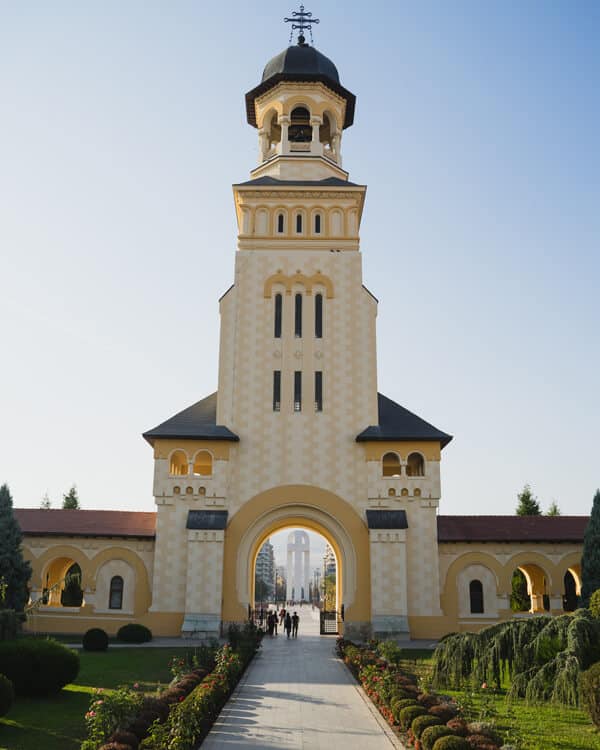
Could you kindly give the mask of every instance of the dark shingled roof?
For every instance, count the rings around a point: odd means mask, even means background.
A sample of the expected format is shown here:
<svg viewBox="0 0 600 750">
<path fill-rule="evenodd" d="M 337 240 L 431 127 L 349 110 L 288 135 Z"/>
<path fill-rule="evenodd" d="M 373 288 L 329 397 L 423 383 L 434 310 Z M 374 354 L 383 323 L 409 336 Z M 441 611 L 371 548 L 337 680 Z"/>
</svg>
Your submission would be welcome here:
<svg viewBox="0 0 600 750">
<path fill-rule="evenodd" d="M 452 436 L 439 430 L 435 427 L 382 394 L 378 392 L 378 412 L 379 424 L 367 427 L 356 437 L 356 441 L 361 442 L 372 441 L 407 440 L 439 441 L 443 448 L 452 440 Z"/>
<path fill-rule="evenodd" d="M 337 69 L 333 62 L 314 47 L 304 44 L 297 44 L 289 47 L 271 59 L 265 67 L 261 83 L 256 87 L 246 94 L 247 122 L 256 127 L 256 115 L 254 103 L 257 98 L 277 85 L 280 81 L 305 82 L 320 81 L 333 91 L 346 100 L 346 108 L 344 128 L 349 127 L 353 122 L 356 97 L 349 91 L 341 86 Z"/>
<path fill-rule="evenodd" d="M 154 439 L 159 438 L 188 439 L 208 439 L 230 441 L 239 441 L 239 437 L 226 427 L 216 424 L 217 393 L 216 392 L 180 412 L 156 427 L 144 433 L 143 437 L 151 444 Z"/>
<path fill-rule="evenodd" d="M 234 187 L 253 186 L 268 186 L 293 187 L 297 186 L 321 188 L 322 187 L 365 187 L 340 178 L 332 177 L 319 180 L 283 180 L 269 176 L 264 176 L 233 185 Z"/>
<path fill-rule="evenodd" d="M 190 510 L 188 513 L 186 528 L 193 530 L 224 530 L 227 525 L 228 511 L 224 510 L 212 510 L 208 511 L 202 510 Z"/>
<path fill-rule="evenodd" d="M 24 536 L 75 536 L 155 538 L 156 512 L 83 510 L 42 509 L 15 509 L 14 513 Z"/>
<path fill-rule="evenodd" d="M 439 542 L 561 542 L 582 543 L 585 530 L 589 520 L 588 516 L 447 516 L 439 515 L 437 521 Z"/>
<path fill-rule="evenodd" d="M 366 510 L 368 529 L 407 529 L 408 527 L 406 512 L 405 510 Z"/>
</svg>

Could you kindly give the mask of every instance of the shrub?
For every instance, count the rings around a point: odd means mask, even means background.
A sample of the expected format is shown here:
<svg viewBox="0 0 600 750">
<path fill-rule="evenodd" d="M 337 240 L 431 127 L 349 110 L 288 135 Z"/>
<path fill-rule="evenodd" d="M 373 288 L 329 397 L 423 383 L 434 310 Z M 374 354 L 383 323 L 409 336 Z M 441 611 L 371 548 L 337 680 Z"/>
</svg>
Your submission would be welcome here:
<svg viewBox="0 0 600 750">
<path fill-rule="evenodd" d="M 128 728 L 142 705 L 143 695 L 127 688 L 122 687 L 117 690 L 106 694 L 101 690 L 96 690 L 91 700 L 89 708 L 85 715 L 88 739 L 82 743 L 81 750 L 95 750 L 105 742 L 109 744 L 126 744 L 124 743 L 113 742 L 112 733 Z"/>
<path fill-rule="evenodd" d="M 427 728 L 432 726 L 441 725 L 442 723 L 437 717 L 426 714 L 415 717 L 411 724 L 411 729 L 416 739 L 420 739 L 422 732 Z"/>
<path fill-rule="evenodd" d="M 118 743 L 132 749 L 132 750 L 136 750 L 139 746 L 139 740 L 136 735 L 129 731 L 118 730 L 111 735 L 111 743 Z"/>
<path fill-rule="evenodd" d="M 144 643 L 152 640 L 152 633 L 148 628 L 140 624 L 134 623 L 123 625 L 118 631 L 117 636 L 118 640 L 128 643 Z"/>
<path fill-rule="evenodd" d="M 583 706 L 589 714 L 592 721 L 597 728 L 600 728 L 600 661 L 581 673 L 579 685 L 580 699 Z M 593 596 L 600 592 L 596 591 Z"/>
<path fill-rule="evenodd" d="M 416 717 L 427 713 L 423 707 L 417 705 L 413 706 L 408 706 L 400 710 L 398 717 L 399 724 L 405 730 L 409 728 Z"/>
<path fill-rule="evenodd" d="M 14 700 L 14 690 L 12 682 L 2 674 L 0 674 L 0 717 L 5 715 L 9 710 Z"/>
<path fill-rule="evenodd" d="M 53 640 L 22 639 L 17 641 L 8 641 L 0 642 L 0 662 L 3 672 L 12 683 L 16 694 L 21 696 L 42 697 L 58 692 L 67 684 L 73 681 L 79 672 L 80 657 L 76 652 Z"/>
<path fill-rule="evenodd" d="M 461 736 L 465 736 L 468 734 L 467 723 L 462 719 L 458 718 L 454 718 L 447 722 L 447 726 L 454 731 L 455 734 Z"/>
<path fill-rule="evenodd" d="M 402 658 L 402 650 L 393 640 L 388 640 L 379 643 L 376 648 L 378 654 L 390 664 L 399 664 Z"/>
<path fill-rule="evenodd" d="M 600 618 L 600 588 L 591 595 L 590 599 L 589 608 L 591 612 L 593 617 Z"/>
<path fill-rule="evenodd" d="M 452 704 L 446 703 L 435 705 L 429 708 L 429 713 L 434 716 L 440 719 L 444 723 L 450 721 L 456 714 L 456 708 L 453 707 Z"/>
<path fill-rule="evenodd" d="M 498 745 L 488 736 L 480 734 L 474 734 L 466 737 L 466 740 L 470 748 L 474 750 L 498 750 Z"/>
<path fill-rule="evenodd" d="M 423 750 L 432 750 L 433 747 L 436 741 L 442 737 L 449 736 L 454 736 L 453 730 L 446 726 L 440 725 L 434 725 L 424 729 L 421 738 L 421 742 Z"/>
<path fill-rule="evenodd" d="M 15 611 L 6 609 L 4 610 L 0 610 L 0 641 L 9 640 L 14 640 L 17 636 L 19 625 L 18 617 Z"/>
<path fill-rule="evenodd" d="M 461 737 L 448 735 L 437 739 L 434 744 L 432 750 L 471 750 L 469 745 L 465 739 Z"/>
<path fill-rule="evenodd" d="M 400 723 L 400 715 L 401 711 L 408 707 L 413 707 L 418 705 L 416 701 L 412 699 L 400 699 L 402 700 L 393 701 L 391 705 L 391 709 L 394 720 L 398 723 Z"/>
<path fill-rule="evenodd" d="M 107 651 L 109 641 L 108 636 L 105 631 L 99 628 L 91 628 L 83 635 L 82 644 L 85 651 Z"/>
<path fill-rule="evenodd" d="M 477 721 L 468 723 L 467 726 L 468 733 L 474 735 L 482 735 L 494 742 L 498 742 L 500 741 L 495 724 L 489 722 Z"/>
<path fill-rule="evenodd" d="M 433 706 L 439 704 L 439 698 L 435 695 L 431 693 L 422 693 L 418 695 L 417 699 L 419 703 L 429 709 Z"/>
</svg>

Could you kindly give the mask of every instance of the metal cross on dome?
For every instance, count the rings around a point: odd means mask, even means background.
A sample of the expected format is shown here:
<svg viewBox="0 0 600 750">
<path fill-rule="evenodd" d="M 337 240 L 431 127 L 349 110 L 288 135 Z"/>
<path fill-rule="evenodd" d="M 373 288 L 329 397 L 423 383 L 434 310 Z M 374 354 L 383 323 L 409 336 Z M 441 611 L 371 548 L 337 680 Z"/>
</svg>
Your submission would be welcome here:
<svg viewBox="0 0 600 750">
<path fill-rule="evenodd" d="M 312 24 L 318 24 L 320 20 L 312 17 L 312 12 L 305 11 L 304 5 L 300 5 L 300 11 L 292 11 L 292 18 L 285 17 L 283 22 L 292 24 L 290 34 L 290 43 L 291 43 L 294 30 L 299 30 L 298 43 L 302 44 L 306 41 L 303 32 L 305 29 L 309 29 L 311 45 L 313 41 L 312 32 Z"/>
</svg>

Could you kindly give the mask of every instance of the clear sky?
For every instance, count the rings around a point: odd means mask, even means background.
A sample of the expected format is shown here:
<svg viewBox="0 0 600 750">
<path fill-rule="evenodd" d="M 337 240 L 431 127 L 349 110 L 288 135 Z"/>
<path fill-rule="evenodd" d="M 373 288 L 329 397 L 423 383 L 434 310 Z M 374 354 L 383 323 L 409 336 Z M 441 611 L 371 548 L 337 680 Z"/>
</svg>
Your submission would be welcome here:
<svg viewBox="0 0 600 750">
<path fill-rule="evenodd" d="M 555 498 L 563 513 L 587 513 L 600 478 L 599 442 L 600 122 L 600 4 L 594 0 L 543 2 L 326 2 L 306 6 L 322 19 L 314 31 L 315 45 L 337 64 L 343 85 L 358 95 L 355 125 L 344 134 L 342 149 L 351 180 L 369 185 L 361 235 L 365 283 L 380 300 L 378 323 L 379 390 L 456 437 L 443 453 L 441 513 L 512 513 L 519 489 L 529 481 L 545 507 Z M 46 491 L 54 502 L 76 481 L 84 507 L 152 510 L 152 452 L 140 433 L 216 389 L 218 350 L 218 297 L 232 283 L 236 233 L 231 183 L 246 180 L 257 159 L 257 133 L 245 123 L 244 93 L 259 83 L 265 62 L 288 45 L 289 30 L 281 21 L 295 7 L 285 2 L 242 3 L 158 2 L 13 2 L 0 2 L 0 480 L 10 484 L 17 507 L 37 507 Z"/>
</svg>

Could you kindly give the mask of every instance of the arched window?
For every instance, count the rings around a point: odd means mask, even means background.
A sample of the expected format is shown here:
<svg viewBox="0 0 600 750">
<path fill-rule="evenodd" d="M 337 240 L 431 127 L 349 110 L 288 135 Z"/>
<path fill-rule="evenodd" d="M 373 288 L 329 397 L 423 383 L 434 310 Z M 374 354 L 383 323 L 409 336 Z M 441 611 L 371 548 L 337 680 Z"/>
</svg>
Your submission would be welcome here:
<svg viewBox="0 0 600 750">
<path fill-rule="evenodd" d="M 170 474 L 176 476 L 184 476 L 188 474 L 188 459 L 186 453 L 181 450 L 176 450 L 172 455 L 170 461 Z"/>
<path fill-rule="evenodd" d="M 277 232 L 281 234 L 284 233 L 285 227 L 285 218 L 283 213 L 279 213 L 277 217 Z"/>
<path fill-rule="evenodd" d="M 424 476 L 424 463 L 423 458 L 420 454 L 416 453 L 412 453 L 408 456 L 407 463 L 406 472 L 407 476 L 411 477 L 420 476 Z"/>
<path fill-rule="evenodd" d="M 274 322 L 274 338 L 281 338 L 282 332 L 282 294 L 276 294 L 275 297 Z"/>
<path fill-rule="evenodd" d="M 66 572 L 64 579 L 64 587 L 61 593 L 60 602 L 62 606 L 69 607 L 81 607 L 83 600 L 83 591 L 81 587 L 82 575 L 81 568 L 77 563 L 73 563 Z"/>
<path fill-rule="evenodd" d="M 302 338 L 302 294 L 295 294 L 295 338 Z"/>
<path fill-rule="evenodd" d="M 122 609 L 123 601 L 124 582 L 122 576 L 115 576 L 111 578 L 109 594 L 109 609 Z"/>
<path fill-rule="evenodd" d="M 470 605 L 470 612 L 474 614 L 484 614 L 484 602 L 482 581 L 474 579 L 470 581 L 469 585 Z"/>
<path fill-rule="evenodd" d="M 315 338 L 319 338 L 319 339 L 323 337 L 323 295 L 319 293 L 315 295 Z"/>
<path fill-rule="evenodd" d="M 315 214 L 314 219 L 314 233 L 316 234 L 320 234 L 321 232 L 321 215 L 319 214 Z"/>
<path fill-rule="evenodd" d="M 401 465 L 399 456 L 392 452 L 388 452 L 383 456 L 382 463 L 383 477 L 397 477 L 401 475 Z"/>
<path fill-rule="evenodd" d="M 207 451 L 201 451 L 196 454 L 193 467 L 193 474 L 201 476 L 211 476 L 213 469 L 213 462 L 212 455 Z"/>
<path fill-rule="evenodd" d="M 297 234 L 301 234 L 303 230 L 303 219 L 302 214 L 298 213 L 296 216 L 296 232 Z"/>
<path fill-rule="evenodd" d="M 310 124 L 310 112 L 304 107 L 296 107 L 291 113 L 291 119 L 288 131 L 288 137 L 289 141 L 299 143 L 312 141 L 312 128 Z"/>
<path fill-rule="evenodd" d="M 566 612 L 577 610 L 577 604 L 578 600 L 576 582 L 574 577 L 570 570 L 567 570 L 564 576 L 563 610 Z"/>
</svg>

